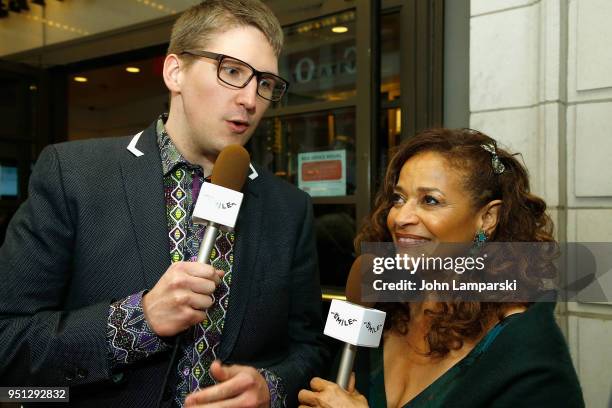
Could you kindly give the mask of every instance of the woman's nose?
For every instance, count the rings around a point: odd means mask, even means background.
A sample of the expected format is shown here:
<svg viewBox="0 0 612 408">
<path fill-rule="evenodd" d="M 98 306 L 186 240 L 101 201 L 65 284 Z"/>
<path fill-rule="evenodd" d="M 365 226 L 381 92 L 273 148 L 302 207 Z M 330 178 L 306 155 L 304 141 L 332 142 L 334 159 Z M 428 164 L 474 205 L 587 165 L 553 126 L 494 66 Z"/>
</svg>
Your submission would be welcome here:
<svg viewBox="0 0 612 408">
<path fill-rule="evenodd" d="M 418 223 L 419 219 L 416 211 L 416 207 L 413 202 L 408 201 L 400 208 L 395 218 L 394 222 L 396 226 L 400 227 L 404 225 L 409 225 Z"/>
</svg>

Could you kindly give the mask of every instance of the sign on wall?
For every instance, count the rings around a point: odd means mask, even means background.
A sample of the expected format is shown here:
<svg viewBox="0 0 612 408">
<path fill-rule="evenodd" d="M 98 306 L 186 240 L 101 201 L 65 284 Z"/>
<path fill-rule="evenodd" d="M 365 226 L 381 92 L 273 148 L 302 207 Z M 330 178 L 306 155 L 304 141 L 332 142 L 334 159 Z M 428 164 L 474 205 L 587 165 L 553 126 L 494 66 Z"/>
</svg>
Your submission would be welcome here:
<svg viewBox="0 0 612 408">
<path fill-rule="evenodd" d="M 298 154 L 298 187 L 312 196 L 339 196 L 346 195 L 346 150 L 328 150 L 330 151 L 311 152 Z"/>
</svg>

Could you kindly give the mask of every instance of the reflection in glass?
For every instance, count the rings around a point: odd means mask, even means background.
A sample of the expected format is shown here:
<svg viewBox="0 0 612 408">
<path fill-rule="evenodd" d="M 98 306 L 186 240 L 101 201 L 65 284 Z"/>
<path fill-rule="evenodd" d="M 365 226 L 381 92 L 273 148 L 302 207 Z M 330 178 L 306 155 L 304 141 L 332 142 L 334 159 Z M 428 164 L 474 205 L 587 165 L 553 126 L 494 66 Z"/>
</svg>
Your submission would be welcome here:
<svg viewBox="0 0 612 408">
<path fill-rule="evenodd" d="M 401 141 L 401 109 L 399 108 L 389 108 L 381 110 L 380 124 L 381 130 L 378 138 L 379 142 L 379 150 L 380 154 L 379 167 L 377 174 L 379 175 L 378 180 L 380 181 L 383 177 L 390 158 L 393 154 L 394 148 L 398 146 Z"/>
<path fill-rule="evenodd" d="M 398 12 L 381 16 L 381 78 L 381 102 L 385 102 L 399 100 L 400 94 L 400 16 Z"/>
<path fill-rule="evenodd" d="M 143 130 L 160 114 L 169 110 L 169 93 L 164 83 L 162 73 L 165 55 L 159 55 L 151 58 L 133 60 L 123 63 L 95 68 L 73 73 L 68 83 L 68 140 L 73 140 L 103 137 L 111 137 L 133 135 Z M 76 76 L 88 77 L 87 82 L 76 82 L 72 79 Z M 139 73 L 128 72 L 125 67 L 136 67 L 140 69 Z"/>
<path fill-rule="evenodd" d="M 356 67 L 355 12 L 352 10 L 284 27 L 285 41 L 284 51 L 279 60 L 280 76 L 288 79 L 291 84 L 288 93 L 282 100 L 281 105 L 296 105 L 314 102 L 346 100 L 356 95 Z"/>
<path fill-rule="evenodd" d="M 380 182 L 384 176 L 389 159 L 393 155 L 393 150 L 401 141 L 401 133 L 400 84 L 400 16 L 399 11 L 381 16 L 381 87 L 380 94 L 381 100 L 380 123 L 380 131 L 377 136 L 380 155 L 374 185 L 375 190 L 378 190 Z"/>
<path fill-rule="evenodd" d="M 355 187 L 355 108 L 344 108 L 335 110 L 263 119 L 248 146 L 254 161 L 295 185 L 298 185 L 298 154 L 302 153 L 345 150 L 346 160 L 346 195 L 354 194 Z"/>
</svg>

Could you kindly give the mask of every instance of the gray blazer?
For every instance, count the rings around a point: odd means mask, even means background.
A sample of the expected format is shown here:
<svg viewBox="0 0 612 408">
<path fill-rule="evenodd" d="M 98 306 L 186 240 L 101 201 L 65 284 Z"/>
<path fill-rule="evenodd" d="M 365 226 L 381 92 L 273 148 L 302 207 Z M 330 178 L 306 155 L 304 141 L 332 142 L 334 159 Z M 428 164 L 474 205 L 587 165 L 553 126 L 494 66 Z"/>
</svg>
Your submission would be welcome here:
<svg viewBox="0 0 612 408">
<path fill-rule="evenodd" d="M 172 382 L 166 379 L 174 372 L 176 353 L 161 353 L 116 372 L 110 370 L 106 339 L 109 305 L 112 301 L 154 286 L 170 264 L 161 162 L 153 124 L 146 129 L 131 150 L 144 153 L 139 156 L 126 149 L 133 137 L 71 142 L 48 146 L 40 155 L 31 177 L 28 199 L 20 208 L 9 225 L 5 241 L 0 250 L 0 385 L 70 386 L 72 406 L 153 406 L 168 399 Z M 223 361 L 268 368 L 284 379 L 290 407 L 295 404 L 297 393 L 323 365 L 320 301 L 321 297 L 313 232 L 312 206 L 307 195 L 264 170 L 257 169 L 258 177 L 245 183 L 243 204 L 236 226 L 236 242 L 232 284 L 229 303 L 219 354 Z"/>
</svg>

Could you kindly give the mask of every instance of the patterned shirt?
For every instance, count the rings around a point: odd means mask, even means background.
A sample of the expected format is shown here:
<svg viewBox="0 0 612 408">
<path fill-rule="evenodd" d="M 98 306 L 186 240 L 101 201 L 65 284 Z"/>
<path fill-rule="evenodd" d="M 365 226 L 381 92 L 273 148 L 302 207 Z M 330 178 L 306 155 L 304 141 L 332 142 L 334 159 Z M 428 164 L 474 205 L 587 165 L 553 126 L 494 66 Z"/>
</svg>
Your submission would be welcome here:
<svg viewBox="0 0 612 408">
<path fill-rule="evenodd" d="M 212 296 L 214 303 L 206 312 L 206 319 L 180 335 L 179 342 L 177 373 L 177 382 L 174 395 L 174 404 L 182 407 L 187 394 L 216 383 L 209 373 L 210 366 L 217 357 L 217 350 L 220 342 L 227 310 L 232 277 L 233 255 L 235 236 L 233 232 L 224 232 L 219 230 L 210 259 L 213 266 L 224 271 L 224 276 Z M 185 261 L 196 261 L 200 243 L 204 235 L 205 225 L 193 224 L 191 215 L 204 179 L 202 167 L 188 163 L 175 147 L 167 133 L 164 124 L 168 115 L 161 115 L 157 122 L 157 140 L 162 161 L 170 256 L 172 262 Z M 115 368 L 143 359 L 152 354 L 170 349 L 172 346 L 154 333 L 147 323 L 142 308 L 143 291 L 129 296 L 111 304 L 109 312 L 107 336 L 111 366 Z M 258 369 L 268 384 L 272 407 L 284 407 L 286 397 L 281 379 L 268 369 Z"/>
</svg>

